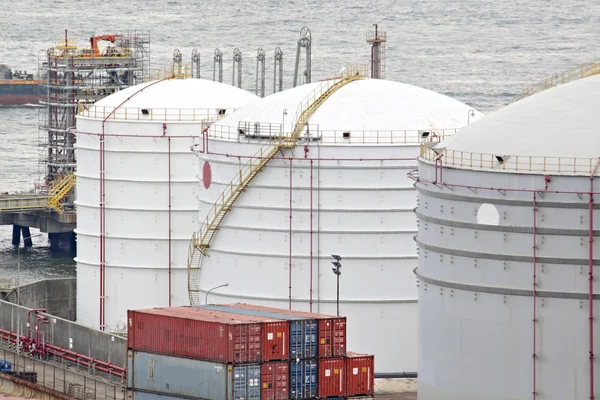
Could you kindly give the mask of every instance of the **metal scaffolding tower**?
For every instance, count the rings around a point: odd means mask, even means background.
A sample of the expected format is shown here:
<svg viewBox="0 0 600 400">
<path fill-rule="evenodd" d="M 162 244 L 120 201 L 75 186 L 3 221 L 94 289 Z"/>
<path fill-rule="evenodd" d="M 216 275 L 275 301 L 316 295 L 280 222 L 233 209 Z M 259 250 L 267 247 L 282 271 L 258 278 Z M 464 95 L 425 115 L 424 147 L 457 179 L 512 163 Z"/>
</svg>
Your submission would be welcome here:
<svg viewBox="0 0 600 400">
<path fill-rule="evenodd" d="M 237 87 L 240 88 L 242 87 L 242 54 L 240 50 L 236 47 L 233 52 L 233 58 L 232 81 L 232 85 L 236 87 L 236 71 L 238 76 L 237 83 Z"/>
<path fill-rule="evenodd" d="M 217 76 L 219 77 L 218 78 L 218 82 L 223 82 L 223 54 L 218 47 L 214 52 L 213 61 L 213 81 L 215 81 Z M 218 71 L 218 75 L 217 75 L 217 71 Z"/>
<path fill-rule="evenodd" d="M 378 30 L 378 25 L 374 24 L 375 29 L 374 32 L 367 32 L 366 41 L 371 44 L 371 78 L 378 79 L 384 79 L 385 67 L 384 59 L 386 40 L 386 31 L 380 32 Z"/>
<path fill-rule="evenodd" d="M 192 77 L 194 78 L 198 78 L 198 80 L 201 76 L 200 71 L 200 55 L 197 49 L 193 49 L 191 58 L 192 64 Z"/>
<path fill-rule="evenodd" d="M 38 74 L 41 81 L 39 96 L 39 150 L 38 185 L 40 191 L 45 191 L 53 182 L 75 171 L 75 137 L 73 132 L 75 125 L 75 118 L 79 104 L 90 104 L 106 96 L 122 89 L 142 82 L 145 74 L 149 68 L 150 52 L 150 36 L 148 32 L 129 31 L 124 33 L 94 36 L 90 38 L 90 48 L 79 48 L 75 39 L 69 37 L 66 30 L 64 37 L 57 40 L 56 45 L 39 56 Z"/>
<path fill-rule="evenodd" d="M 300 60 L 301 53 L 301 49 L 304 48 L 306 53 L 305 58 L 306 64 L 306 68 L 303 74 L 304 76 L 304 84 L 312 82 L 311 81 L 311 33 L 309 27 L 302 27 L 300 34 L 300 38 L 297 43 L 297 48 L 295 68 L 294 76 L 293 87 L 296 87 L 298 83 L 298 76 Z"/>
<path fill-rule="evenodd" d="M 283 53 L 280 47 L 276 47 L 275 51 L 274 60 L 274 75 L 273 88 L 273 92 L 281 92 L 283 89 Z"/>
<path fill-rule="evenodd" d="M 265 51 L 260 47 L 257 51 L 256 77 L 256 95 L 261 97 L 261 98 L 265 96 Z"/>
</svg>

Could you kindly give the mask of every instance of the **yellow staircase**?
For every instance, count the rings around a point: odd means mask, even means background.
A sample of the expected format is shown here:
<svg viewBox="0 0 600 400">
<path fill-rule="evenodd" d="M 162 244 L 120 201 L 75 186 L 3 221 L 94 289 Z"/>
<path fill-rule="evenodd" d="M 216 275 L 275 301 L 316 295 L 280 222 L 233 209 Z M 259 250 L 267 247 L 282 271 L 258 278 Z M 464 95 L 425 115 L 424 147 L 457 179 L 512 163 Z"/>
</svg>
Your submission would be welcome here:
<svg viewBox="0 0 600 400">
<path fill-rule="evenodd" d="M 62 213 L 63 211 L 63 206 L 62 201 L 67 194 L 74 188 L 76 181 L 75 174 L 71 173 L 53 185 L 50 190 L 48 194 L 47 207 L 52 208 Z"/>
<path fill-rule="evenodd" d="M 534 94 L 553 87 L 600 73 L 600 59 L 597 59 L 561 73 L 559 74 L 555 74 L 551 77 L 528 87 L 517 96 L 511 100 L 509 104 L 516 102 Z"/>
<path fill-rule="evenodd" d="M 334 93 L 342 87 L 352 82 L 367 77 L 367 71 L 366 67 L 349 67 L 344 70 L 341 77 L 323 82 L 301 102 L 294 118 L 296 122 L 291 134 L 279 137 L 265 145 L 241 168 L 239 172 L 227 186 L 210 210 L 202 226 L 202 230 L 192 236 L 188 254 L 188 289 L 191 306 L 199 304 L 199 274 L 203 256 L 205 256 L 214 236 L 219 229 L 223 220 L 235 202 L 252 181 L 278 152 L 285 148 L 293 148 L 304 129 L 311 115 Z"/>
</svg>

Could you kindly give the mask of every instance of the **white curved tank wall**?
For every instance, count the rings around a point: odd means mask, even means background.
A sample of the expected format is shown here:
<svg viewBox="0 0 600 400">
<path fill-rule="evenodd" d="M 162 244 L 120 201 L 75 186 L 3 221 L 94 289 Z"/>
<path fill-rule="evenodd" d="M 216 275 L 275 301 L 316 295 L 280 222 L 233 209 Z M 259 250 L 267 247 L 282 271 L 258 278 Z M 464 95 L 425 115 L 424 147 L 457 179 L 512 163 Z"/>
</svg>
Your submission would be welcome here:
<svg viewBox="0 0 600 400">
<path fill-rule="evenodd" d="M 105 123 L 105 203 L 106 263 L 105 286 L 105 326 L 107 330 L 126 327 L 126 310 L 169 305 L 169 256 L 171 264 L 171 305 L 190 304 L 187 289 L 187 255 L 190 237 L 198 226 L 197 201 L 198 190 L 197 160 L 190 147 L 198 143 L 204 124 L 200 117 L 189 118 L 194 109 L 214 107 L 207 117 L 218 118 L 218 107 L 226 108 L 230 112 L 245 105 L 256 97 L 239 89 L 210 81 L 194 80 L 176 80 L 161 82 L 127 101 L 119 111 L 122 118 L 127 107 L 131 119 L 109 119 Z M 78 116 L 77 125 L 77 212 L 78 216 L 77 237 L 77 322 L 98 328 L 100 319 L 100 143 L 98 134 L 102 131 L 102 112 L 98 111 L 98 118 Z M 128 98 L 139 86 L 124 90 L 97 103 L 99 111 L 104 105 L 110 110 Z M 135 117 L 140 108 L 159 109 L 170 108 L 171 115 L 165 120 L 158 111 L 151 121 L 138 121 Z M 178 117 L 177 110 L 170 107 L 180 107 L 189 121 L 173 121 Z M 202 95 L 207 88 L 215 92 L 210 96 Z"/>
<path fill-rule="evenodd" d="M 418 186 L 419 205 L 416 211 L 418 219 L 419 266 L 416 272 L 419 282 L 419 400 L 512 400 L 532 398 L 535 362 L 536 397 L 546 399 L 581 399 L 590 397 L 588 274 L 589 195 L 542 193 L 536 197 L 537 254 L 536 344 L 534 351 L 533 244 L 533 192 L 472 189 L 420 182 Z M 443 168 L 443 183 L 488 187 L 536 190 L 545 188 L 544 175 L 515 174 Z M 588 192 L 590 183 L 588 176 L 550 176 L 549 190 Z M 435 167 L 429 162 L 419 161 L 419 177 L 424 181 L 435 181 Z M 595 264 L 600 254 L 600 240 L 596 237 L 600 224 L 600 216 L 597 209 L 594 213 L 595 240 L 593 246 Z M 598 300 L 594 304 L 594 352 L 598 345 Z M 594 386 L 600 385 L 600 375 L 595 372 Z M 594 275 L 600 272 L 594 265 Z"/>
<path fill-rule="evenodd" d="M 311 235 L 312 239 L 312 271 L 313 311 L 336 315 L 336 278 L 331 269 L 332 253 L 343 257 L 340 284 L 340 314 L 348 317 L 348 349 L 375 354 L 377 373 L 417 372 L 417 329 L 416 282 L 413 271 L 417 264 L 415 243 L 416 221 L 413 210 L 416 205 L 416 191 L 406 173 L 415 168 L 419 144 L 401 144 L 399 129 L 416 129 L 414 124 L 429 128 L 426 118 L 410 124 L 394 123 L 394 118 L 401 119 L 403 105 L 397 102 L 396 115 L 386 109 L 395 107 L 385 99 L 399 98 L 384 90 L 399 83 L 372 80 L 352 83 L 338 91 L 349 90 L 336 100 L 337 92 L 321 106 L 311 119 L 311 124 L 319 124 L 321 129 L 337 129 L 338 144 L 301 143 L 291 152 L 287 150 L 278 156 L 302 158 L 292 162 L 292 185 L 291 292 L 293 309 L 309 310 L 311 275 Z M 210 257 L 203 258 L 199 281 L 202 300 L 209 289 L 225 283 L 230 285 L 210 293 L 210 303 L 245 302 L 285 308 L 289 306 L 290 266 L 290 162 L 286 159 L 274 159 L 262 170 L 236 202 L 223 221 L 208 250 Z M 210 131 L 209 154 L 199 153 L 201 177 L 205 162 L 209 162 L 212 178 L 208 190 L 201 181 L 199 197 L 201 223 L 217 198 L 246 161 L 221 154 L 253 156 L 267 140 L 263 139 L 259 145 L 253 138 L 221 140 L 213 128 L 222 125 L 236 126 L 238 120 L 276 123 L 281 120 L 282 110 L 287 109 L 289 122 L 298 104 L 312 89 L 307 85 L 277 95 L 269 96 L 213 126 Z M 342 138 L 342 130 L 355 128 L 351 137 L 359 137 L 359 130 L 387 129 L 388 143 L 348 145 Z M 455 102 L 453 111 L 459 109 L 457 119 L 466 124 L 468 106 Z M 304 159 L 306 144 L 308 148 L 307 158 L 314 158 L 312 177 L 310 159 Z M 394 144 L 389 144 L 390 130 L 395 130 Z M 446 122 L 453 128 L 460 126 L 460 122 Z M 311 178 L 312 182 L 312 236 L 311 231 Z M 439 114 L 452 113 L 439 106 Z"/>
</svg>

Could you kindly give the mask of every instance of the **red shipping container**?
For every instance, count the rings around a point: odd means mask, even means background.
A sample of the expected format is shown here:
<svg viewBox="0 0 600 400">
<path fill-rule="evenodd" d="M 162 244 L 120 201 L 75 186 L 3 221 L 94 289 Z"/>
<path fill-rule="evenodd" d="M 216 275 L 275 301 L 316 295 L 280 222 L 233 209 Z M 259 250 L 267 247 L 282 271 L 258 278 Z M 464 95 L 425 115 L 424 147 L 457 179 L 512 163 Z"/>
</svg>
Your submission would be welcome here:
<svg viewBox="0 0 600 400">
<path fill-rule="evenodd" d="M 282 309 L 267 307 L 242 303 L 228 304 L 227 307 L 261 311 L 276 314 L 301 317 L 318 320 L 318 357 L 341 357 L 346 355 L 346 317 L 340 317 L 322 314 Z"/>
<path fill-rule="evenodd" d="M 132 350 L 226 363 L 246 363 L 262 361 L 262 340 L 264 323 L 277 322 L 276 326 L 281 325 L 281 321 L 265 318 L 227 313 L 190 307 L 173 307 L 142 310 L 128 311 L 128 347 Z"/>
<path fill-rule="evenodd" d="M 374 355 L 366 355 L 349 352 L 348 351 L 346 361 L 346 370 L 347 396 L 373 395 L 374 391 Z"/>
<path fill-rule="evenodd" d="M 221 305 L 208 305 L 201 308 L 220 312 L 244 315 L 264 319 L 269 319 L 263 322 L 262 337 L 262 361 L 266 362 L 270 361 L 289 360 L 290 355 L 288 349 L 290 337 L 290 322 L 286 320 L 273 318 L 272 313 L 265 313 L 253 310 L 248 310 Z"/>
<path fill-rule="evenodd" d="M 318 324 L 319 347 L 318 352 L 319 357 L 338 357 L 346 355 L 346 317 L 335 318 L 319 319 Z"/>
<path fill-rule="evenodd" d="M 274 360 L 289 360 L 289 354 L 288 348 L 289 344 L 289 321 L 281 320 L 277 320 L 272 322 L 263 322 L 262 337 L 262 361 L 268 362 Z"/>
<path fill-rule="evenodd" d="M 318 361 L 318 398 L 331 397 L 346 397 L 346 359 L 340 357 L 338 358 L 323 358 Z"/>
<path fill-rule="evenodd" d="M 289 399 L 289 379 L 288 381 L 289 373 L 288 374 L 289 366 L 287 362 L 271 362 L 261 365 L 261 380 L 262 384 L 261 393 L 261 400 L 285 400 Z"/>
</svg>

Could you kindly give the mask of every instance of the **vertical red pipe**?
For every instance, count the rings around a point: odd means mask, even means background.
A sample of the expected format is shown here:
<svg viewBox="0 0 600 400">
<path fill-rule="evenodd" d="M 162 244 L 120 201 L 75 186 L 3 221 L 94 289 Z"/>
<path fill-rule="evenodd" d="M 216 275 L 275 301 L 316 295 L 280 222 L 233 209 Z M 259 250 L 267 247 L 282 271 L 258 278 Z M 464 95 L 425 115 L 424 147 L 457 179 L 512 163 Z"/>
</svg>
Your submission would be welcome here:
<svg viewBox="0 0 600 400">
<path fill-rule="evenodd" d="M 313 161 L 311 158 L 310 163 L 310 271 L 309 302 L 310 312 L 312 312 L 313 304 Z"/>
<path fill-rule="evenodd" d="M 166 80 L 173 79 L 173 75 L 172 76 L 156 81 L 136 91 L 122 102 L 109 113 L 106 116 L 102 121 L 100 137 L 100 236 L 100 319 L 100 330 L 104 330 L 105 318 L 105 287 L 106 289 L 105 278 L 106 274 L 105 267 L 106 261 L 105 228 L 105 170 L 104 172 L 105 162 L 104 152 L 105 148 L 104 144 L 105 134 L 105 125 L 107 120 L 124 104 L 132 98 L 146 89 L 150 87 Z"/>
<path fill-rule="evenodd" d="M 588 267 L 589 290 L 588 294 L 589 312 L 589 354 L 590 396 L 591 400 L 595 399 L 594 392 L 594 343 L 593 310 L 593 255 L 593 243 L 594 239 L 593 226 L 593 222 L 594 200 L 593 196 L 594 190 L 594 177 L 600 164 L 600 158 L 599 158 L 590 176 L 589 210 L 589 235 L 588 240 L 589 244 Z"/>
<path fill-rule="evenodd" d="M 537 192 L 533 191 L 533 196 L 533 321 L 533 382 L 533 400 L 535 400 L 537 395 L 537 382 L 536 378 L 537 358 Z"/>
<path fill-rule="evenodd" d="M 171 137 L 168 137 L 168 306 L 171 307 L 172 299 L 172 232 L 172 225 L 171 212 L 172 208 L 171 191 Z M 166 131 L 166 125 L 165 128 Z"/>
<path fill-rule="evenodd" d="M 100 244 L 99 248 L 100 254 L 100 275 L 99 280 L 100 288 L 99 299 L 100 305 L 99 328 L 100 330 L 104 330 L 104 318 L 105 312 L 104 305 L 105 291 L 104 287 L 105 263 L 105 223 L 104 219 L 105 203 L 105 196 L 104 189 L 105 191 L 104 179 L 105 175 L 104 154 L 105 147 L 104 126 L 103 122 L 102 132 L 100 136 L 100 168 L 99 175 L 100 181 L 99 185 L 100 195 L 100 214 L 99 218 L 100 222 Z"/>
<path fill-rule="evenodd" d="M 290 162 L 289 169 L 289 180 L 290 178 L 289 187 L 289 309 L 292 310 L 292 186 L 293 182 L 292 175 L 292 158 L 288 161 Z"/>
</svg>

